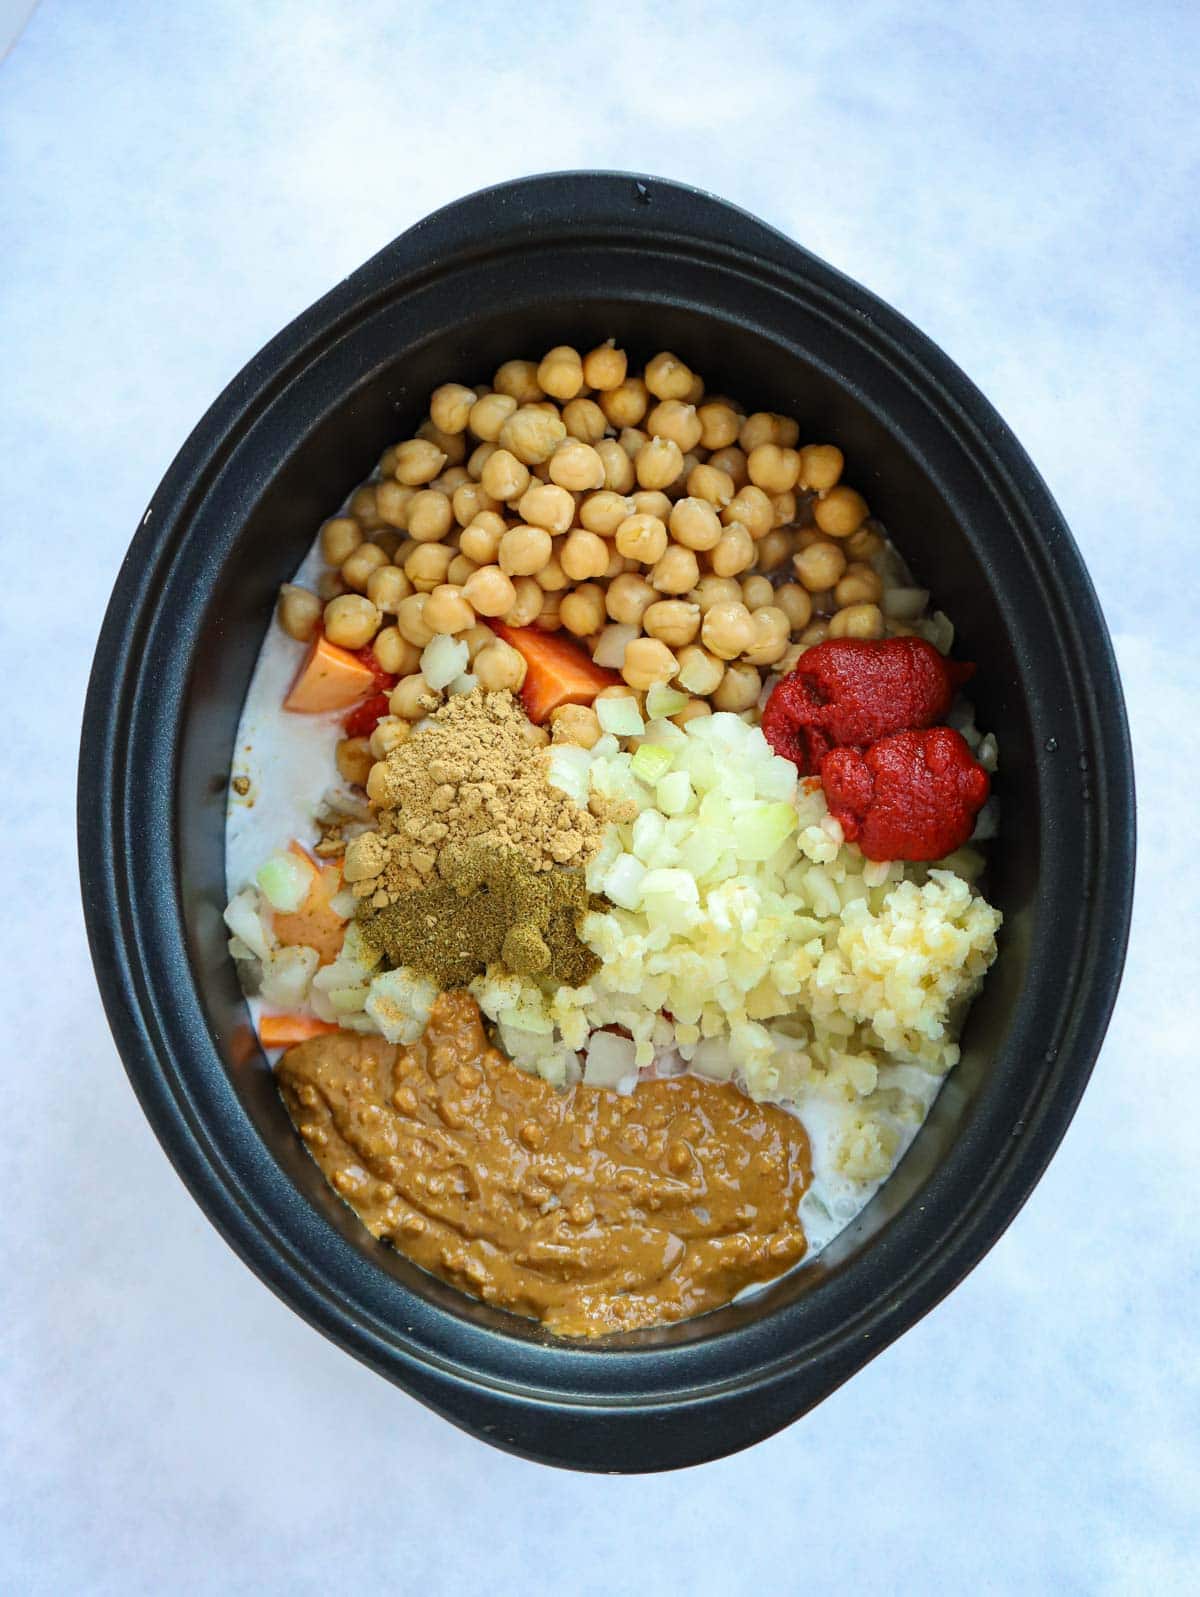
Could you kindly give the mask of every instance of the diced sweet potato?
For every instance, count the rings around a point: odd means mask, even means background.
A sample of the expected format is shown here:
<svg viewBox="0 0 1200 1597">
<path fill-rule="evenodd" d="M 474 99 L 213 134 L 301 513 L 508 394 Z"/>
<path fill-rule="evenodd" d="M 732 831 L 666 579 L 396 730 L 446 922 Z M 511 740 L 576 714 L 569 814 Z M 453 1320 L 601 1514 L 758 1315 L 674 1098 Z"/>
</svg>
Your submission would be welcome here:
<svg viewBox="0 0 1200 1597">
<path fill-rule="evenodd" d="M 595 665 L 581 645 L 560 635 L 543 632 L 533 627 L 512 628 L 499 621 L 490 621 L 490 625 L 499 637 L 520 652 L 526 662 L 527 672 L 521 695 L 527 714 L 535 724 L 543 724 L 556 708 L 566 704 L 591 704 L 601 689 L 621 682 L 618 674 Z"/>
<path fill-rule="evenodd" d="M 321 634 L 311 645 L 295 681 L 283 703 L 286 710 L 299 713 L 319 713 L 346 709 L 376 690 L 376 677 L 371 668 L 353 654 L 331 643 Z"/>
</svg>

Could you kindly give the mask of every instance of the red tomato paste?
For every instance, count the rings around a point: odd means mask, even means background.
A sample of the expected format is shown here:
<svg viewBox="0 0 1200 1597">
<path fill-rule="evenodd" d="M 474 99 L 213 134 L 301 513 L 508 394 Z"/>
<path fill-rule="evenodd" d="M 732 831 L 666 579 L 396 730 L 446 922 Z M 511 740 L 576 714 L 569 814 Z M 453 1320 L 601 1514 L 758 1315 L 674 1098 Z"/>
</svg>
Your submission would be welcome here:
<svg viewBox="0 0 1200 1597">
<path fill-rule="evenodd" d="M 776 752 L 793 761 L 804 775 L 818 772 L 823 756 L 836 747 L 865 747 L 890 733 L 932 726 L 944 718 L 958 688 L 973 674 L 974 666 L 947 661 L 924 639 L 906 637 L 881 640 L 831 639 L 805 651 L 793 672 L 779 682 L 767 702 L 762 719 L 762 731 Z"/>
<path fill-rule="evenodd" d="M 856 842 L 868 860 L 938 860 L 964 844 L 972 834 L 977 813 L 987 799 L 990 785 L 987 772 L 973 760 L 969 747 L 958 732 L 941 725 L 927 730 L 906 730 L 878 739 L 863 753 L 851 748 L 834 749 L 823 757 L 820 774 L 830 811 L 841 825 L 848 840 Z"/>
</svg>

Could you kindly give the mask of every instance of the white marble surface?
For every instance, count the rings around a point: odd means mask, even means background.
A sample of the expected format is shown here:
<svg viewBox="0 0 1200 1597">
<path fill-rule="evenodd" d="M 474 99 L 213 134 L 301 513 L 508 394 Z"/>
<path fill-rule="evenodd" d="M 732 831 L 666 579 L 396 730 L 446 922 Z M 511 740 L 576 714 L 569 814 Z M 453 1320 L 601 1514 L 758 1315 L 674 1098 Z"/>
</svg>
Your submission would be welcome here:
<svg viewBox="0 0 1200 1597">
<path fill-rule="evenodd" d="M 1179 3 L 718 5 L 658 3 L 513 7 L 43 1 L 0 70 L 3 383 L 0 387 L 5 763 L 3 974 L 7 1036 L 0 1251 L 0 1589 L 14 1593 L 560 1592 L 1171 1593 L 1200 1589 L 1200 1257 L 1196 1243 L 1197 803 L 1178 781 L 1200 771 L 1195 494 L 1200 247 L 1196 231 L 1195 8 Z M 437 204 L 511 174 L 593 164 L 655 171 L 710 187 L 764 215 L 894 302 L 944 345 L 998 404 L 1048 478 L 1083 546 L 1118 641 L 1139 758 L 1143 836 L 1135 938 L 1119 1009 L 1092 1086 L 1052 1168 L 1007 1236 L 951 1298 L 808 1419 L 745 1455 L 673 1478 L 590 1479 L 555 1474 L 482 1448 L 361 1369 L 293 1316 L 234 1258 L 175 1179 L 124 1081 L 93 988 L 78 909 L 72 822 L 74 748 L 90 654 L 106 594 L 150 490 L 211 397 L 271 333 L 382 243 Z"/>
</svg>

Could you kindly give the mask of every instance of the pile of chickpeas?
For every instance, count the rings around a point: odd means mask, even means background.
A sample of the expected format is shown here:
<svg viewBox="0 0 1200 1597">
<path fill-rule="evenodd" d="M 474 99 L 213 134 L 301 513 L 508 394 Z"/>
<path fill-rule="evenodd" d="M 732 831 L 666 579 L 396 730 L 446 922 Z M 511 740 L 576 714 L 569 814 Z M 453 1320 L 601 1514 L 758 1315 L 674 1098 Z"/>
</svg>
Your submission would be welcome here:
<svg viewBox="0 0 1200 1597">
<path fill-rule="evenodd" d="M 307 642 L 321 626 L 330 642 L 354 650 L 371 645 L 382 669 L 399 677 L 386 716 L 370 739 L 343 739 L 337 760 L 344 777 L 367 784 L 370 771 L 440 699 L 418 671 L 421 652 L 438 633 L 466 641 L 471 673 L 485 690 L 520 689 L 527 668 L 521 654 L 493 634 L 486 620 L 569 634 L 624 681 L 603 694 L 643 696 L 654 683 L 670 684 L 690 696 L 676 722 L 718 710 L 747 713 L 758 704 L 768 674 L 790 670 L 803 650 L 829 637 L 877 638 L 910 629 L 884 617 L 884 582 L 873 563 L 886 543 L 861 494 L 842 483 L 843 454 L 828 442 L 800 445 L 797 421 L 771 412 L 745 413 L 734 399 L 706 394 L 703 380 L 670 351 L 656 354 L 638 377 L 611 340 L 587 353 L 559 345 L 538 362 L 516 358 L 499 366 L 490 385 L 442 384 L 415 436 L 387 448 L 374 475 L 320 531 L 327 566 L 316 593 L 288 584 L 280 592 L 279 619 L 290 636 Z M 594 709 L 568 705 L 532 737 L 592 745 L 601 733 Z"/>
</svg>

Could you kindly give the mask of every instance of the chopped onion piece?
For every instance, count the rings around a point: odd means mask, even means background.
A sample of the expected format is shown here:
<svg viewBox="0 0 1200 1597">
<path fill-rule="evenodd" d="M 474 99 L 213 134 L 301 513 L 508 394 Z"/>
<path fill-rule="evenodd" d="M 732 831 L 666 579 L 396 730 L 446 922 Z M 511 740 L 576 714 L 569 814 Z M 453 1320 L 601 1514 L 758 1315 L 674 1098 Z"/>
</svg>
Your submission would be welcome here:
<svg viewBox="0 0 1200 1597">
<path fill-rule="evenodd" d="M 418 1040 L 424 1032 L 439 990 L 435 983 L 404 966 L 374 977 L 365 1006 L 366 1011 L 375 1021 L 389 1043 L 408 1045 Z"/>
<path fill-rule="evenodd" d="M 624 624 L 612 624 L 605 627 L 600 634 L 592 656 L 594 662 L 598 665 L 609 669 L 618 670 L 623 666 L 626 646 L 640 635 L 640 629 L 636 626 Z"/>
<path fill-rule="evenodd" d="M 732 829 L 733 844 L 739 860 L 760 862 L 768 860 L 795 829 L 797 820 L 795 809 L 788 803 L 759 803 L 734 818 Z"/>
<path fill-rule="evenodd" d="M 247 888 L 233 898 L 224 911 L 224 920 L 230 931 L 259 958 L 265 960 L 275 945 L 276 939 L 259 914 L 259 897 L 253 889 Z"/>
<path fill-rule="evenodd" d="M 589 1038 L 583 1077 L 585 1085 L 595 1087 L 615 1087 L 623 1078 L 636 1073 L 634 1041 L 611 1031 L 597 1031 Z"/>
<path fill-rule="evenodd" d="M 602 729 L 618 736 L 638 736 L 644 732 L 645 726 L 635 698 L 628 697 L 597 698 L 593 705 Z"/>
<path fill-rule="evenodd" d="M 635 775 L 649 786 L 653 788 L 670 769 L 673 762 L 672 750 L 661 745 L 643 743 L 632 756 L 632 768 Z"/>
<path fill-rule="evenodd" d="M 273 909 L 282 913 L 294 913 L 301 907 L 312 885 L 314 874 L 312 865 L 289 853 L 274 854 L 261 866 L 256 875 L 257 884 Z"/>
<path fill-rule="evenodd" d="M 473 692 L 478 686 L 478 679 L 473 673 L 465 672 L 455 678 L 449 685 L 449 692 L 453 695 L 464 695 Z"/>
<path fill-rule="evenodd" d="M 550 748 L 547 769 L 547 783 L 561 791 L 582 807 L 586 807 L 588 801 L 591 758 L 589 751 L 572 745 L 561 744 Z"/>
<path fill-rule="evenodd" d="M 311 980 L 318 967 L 319 957 L 316 950 L 300 946 L 277 948 L 264 962 L 261 995 L 267 1002 L 284 1010 L 294 1010 L 302 1005 L 307 997 Z"/>
<path fill-rule="evenodd" d="M 603 877 L 601 891 L 618 907 L 634 910 L 640 902 L 641 883 L 646 874 L 646 866 L 632 854 L 621 852 Z"/>
<path fill-rule="evenodd" d="M 885 589 L 881 603 L 884 614 L 889 618 L 905 622 L 915 621 L 923 615 L 929 602 L 930 594 L 928 590 L 910 587 L 894 587 Z"/>
<path fill-rule="evenodd" d="M 447 634 L 439 634 L 426 646 L 420 657 L 420 670 L 430 688 L 440 692 L 468 669 L 470 656 L 467 644 Z"/>
<path fill-rule="evenodd" d="M 658 809 L 664 814 L 670 816 L 681 815 L 687 810 L 693 796 L 693 791 L 690 777 L 686 771 L 673 771 L 658 780 L 655 797 Z"/>
<path fill-rule="evenodd" d="M 652 718 L 667 718 L 682 711 L 689 702 L 689 696 L 661 682 L 654 682 L 647 692 L 646 705 L 647 711 Z"/>
<path fill-rule="evenodd" d="M 348 920 L 353 917 L 357 903 L 352 890 L 348 888 L 344 888 L 329 899 L 329 907 L 341 919 Z"/>
</svg>

